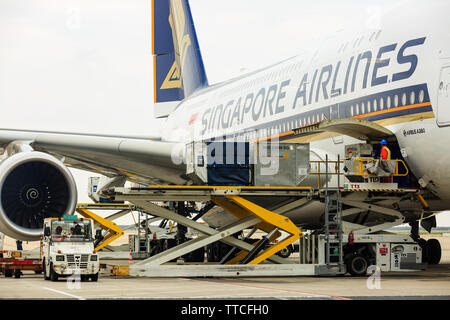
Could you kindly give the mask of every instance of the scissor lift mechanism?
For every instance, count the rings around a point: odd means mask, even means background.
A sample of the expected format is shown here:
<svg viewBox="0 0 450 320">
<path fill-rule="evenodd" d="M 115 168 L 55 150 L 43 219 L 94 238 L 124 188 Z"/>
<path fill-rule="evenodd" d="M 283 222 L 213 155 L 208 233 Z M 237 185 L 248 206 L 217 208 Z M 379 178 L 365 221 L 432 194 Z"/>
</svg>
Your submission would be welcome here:
<svg viewBox="0 0 450 320">
<path fill-rule="evenodd" d="M 97 252 L 103 249 L 107 250 L 109 248 L 109 244 L 124 234 L 121 228 L 116 224 L 112 221 L 127 214 L 135 209 L 134 206 L 129 205 L 125 204 L 103 204 L 99 203 L 97 204 L 81 203 L 77 205 L 76 211 L 81 215 L 86 218 L 90 218 L 94 220 L 94 226 L 102 228 L 104 230 L 103 239 L 97 245 L 94 250 Z M 102 217 L 89 210 L 119 210 L 119 211 L 105 218 Z"/>
<path fill-rule="evenodd" d="M 302 264 L 278 256 L 274 254 L 302 237 L 304 233 L 298 228 L 283 214 L 292 209 L 323 198 L 323 191 L 307 187 L 235 187 L 201 186 L 151 186 L 147 188 L 111 188 L 102 195 L 117 201 L 127 201 L 147 214 L 167 219 L 200 232 L 202 235 L 144 260 L 132 264 L 129 268 L 129 275 L 136 276 L 163 277 L 194 276 L 256 276 L 275 275 L 279 276 L 312 275 L 327 275 L 345 273 L 345 269 L 342 265 Z M 400 196 L 416 193 L 417 190 L 378 189 L 374 190 L 342 190 L 342 202 L 351 208 L 342 211 L 344 216 L 370 210 L 390 217 L 386 221 L 373 226 L 360 225 L 355 223 L 343 222 L 343 232 L 371 233 L 403 223 L 404 219 L 400 212 L 386 207 L 386 203 L 395 201 Z M 223 227 L 215 229 L 169 210 L 154 203 L 165 201 L 187 201 L 204 202 L 211 201 L 228 212 L 234 215 L 238 220 Z M 234 258 L 223 265 L 212 264 L 194 265 L 162 265 L 168 262 L 219 240 L 241 250 Z M 247 264 L 241 264 L 258 243 L 253 245 L 233 237 L 233 234 L 253 227 L 268 233 L 271 241 L 280 236 L 279 230 L 285 231 L 289 236 L 251 258 Z M 250 200 L 258 196 L 289 199 L 272 211 L 265 209 Z M 273 263 L 260 263 L 265 261 Z"/>
</svg>

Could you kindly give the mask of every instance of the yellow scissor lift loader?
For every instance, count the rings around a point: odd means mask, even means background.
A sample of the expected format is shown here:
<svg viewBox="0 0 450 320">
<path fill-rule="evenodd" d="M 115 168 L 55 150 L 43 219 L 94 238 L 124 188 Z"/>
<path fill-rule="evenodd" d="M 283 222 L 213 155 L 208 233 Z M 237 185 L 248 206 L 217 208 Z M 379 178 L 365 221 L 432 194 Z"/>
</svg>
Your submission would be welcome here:
<svg viewBox="0 0 450 320">
<path fill-rule="evenodd" d="M 198 277 L 209 276 L 213 277 L 232 276 L 278 276 L 336 274 L 344 272 L 340 266 L 330 266 L 325 268 L 316 264 L 299 264 L 298 262 L 275 255 L 279 251 L 303 237 L 303 232 L 288 218 L 282 214 L 292 209 L 309 203 L 319 193 L 310 187 L 243 187 L 213 186 L 150 186 L 146 188 L 114 188 L 103 194 L 116 201 L 128 201 L 141 210 L 151 215 L 161 217 L 198 231 L 201 235 L 196 238 L 183 243 L 141 261 L 129 265 L 129 275 L 134 276 L 161 277 L 176 277 L 183 276 Z M 211 201 L 219 207 L 235 216 L 237 220 L 217 229 L 195 221 L 154 203 L 163 201 L 187 201 L 204 202 Z M 217 241 L 221 241 L 240 250 L 229 262 L 220 265 L 216 264 L 176 265 L 167 263 L 188 253 L 208 245 Z M 232 235 L 250 228 L 258 229 L 268 234 L 253 245 L 237 238 Z M 277 208 L 269 210 L 255 203 L 258 197 L 269 197 L 283 200 Z M 263 242 L 270 242 L 280 236 L 280 230 L 289 235 L 281 241 L 271 246 L 266 246 Z"/>
<path fill-rule="evenodd" d="M 149 215 L 166 219 L 199 232 L 200 236 L 145 259 L 120 268 L 122 275 L 153 277 L 196 277 L 263 276 L 304 276 L 344 274 L 346 270 L 342 263 L 329 263 L 324 250 L 330 242 L 337 241 L 337 237 L 304 236 L 303 232 L 284 214 L 295 208 L 301 207 L 313 201 L 325 201 L 324 188 L 300 187 L 215 186 L 173 186 L 161 185 L 142 188 L 112 188 L 104 191 L 102 196 L 115 201 L 126 201 L 130 203 L 129 207 L 116 215 L 124 214 L 127 210 L 138 210 Z M 404 219 L 399 211 L 378 205 L 391 200 L 393 204 L 401 197 L 408 195 L 417 195 L 417 189 L 354 189 L 347 187 L 340 190 L 342 197 L 339 201 L 347 207 L 340 213 L 344 217 L 368 210 L 392 217 L 388 222 L 382 222 L 378 225 L 369 226 L 341 221 L 342 232 L 346 238 L 351 231 L 356 235 L 370 234 L 403 223 Z M 236 220 L 216 229 L 157 204 L 162 202 L 211 202 L 234 216 Z M 241 250 L 233 258 L 224 264 L 170 264 L 169 262 L 218 241 Z M 111 234 L 96 249 L 97 251 L 121 235 L 122 231 L 114 224 L 90 212 L 88 208 L 95 209 L 97 205 L 79 205 L 77 211 L 84 216 L 92 218 Z M 267 233 L 264 238 L 253 244 L 234 237 L 235 234 L 252 228 Z M 274 254 L 295 242 L 300 239 L 300 260 L 286 259 Z M 278 205 L 269 208 L 261 206 L 258 202 L 260 198 L 269 198 Z M 280 236 L 280 230 L 288 234 L 283 240 L 271 246 L 266 246 L 263 242 L 271 242 Z M 113 214 L 108 219 L 114 218 Z"/>
</svg>

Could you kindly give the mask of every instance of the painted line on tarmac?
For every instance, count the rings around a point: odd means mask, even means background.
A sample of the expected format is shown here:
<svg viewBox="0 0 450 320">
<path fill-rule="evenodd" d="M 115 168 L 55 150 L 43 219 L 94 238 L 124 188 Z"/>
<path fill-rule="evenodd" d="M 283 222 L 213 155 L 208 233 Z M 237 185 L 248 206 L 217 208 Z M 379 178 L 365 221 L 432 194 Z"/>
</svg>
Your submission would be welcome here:
<svg viewBox="0 0 450 320">
<path fill-rule="evenodd" d="M 64 295 L 69 296 L 75 298 L 79 300 L 85 300 L 87 299 L 79 296 L 78 296 L 62 291 L 46 287 L 41 287 L 46 290 L 51 291 Z"/>
<path fill-rule="evenodd" d="M 266 287 L 250 285 L 238 284 L 234 283 L 217 281 L 203 280 L 191 278 L 187 278 L 195 281 L 201 281 L 206 282 L 217 283 L 234 286 L 252 288 L 268 290 L 277 291 L 296 293 L 312 296 L 319 297 L 325 297 L 340 300 L 351 300 L 353 299 L 339 296 L 325 294 L 321 294 L 296 290 L 290 289 L 285 289 Z"/>
</svg>

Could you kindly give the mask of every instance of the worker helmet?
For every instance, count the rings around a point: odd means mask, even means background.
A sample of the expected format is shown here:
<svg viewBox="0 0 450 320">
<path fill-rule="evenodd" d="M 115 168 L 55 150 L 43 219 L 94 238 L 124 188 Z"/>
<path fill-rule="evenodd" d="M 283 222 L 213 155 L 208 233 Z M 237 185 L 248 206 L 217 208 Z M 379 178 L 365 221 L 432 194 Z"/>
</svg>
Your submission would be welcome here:
<svg viewBox="0 0 450 320">
<path fill-rule="evenodd" d="M 387 143 L 388 142 L 384 139 L 382 140 L 381 141 L 381 145 L 386 145 Z"/>
</svg>

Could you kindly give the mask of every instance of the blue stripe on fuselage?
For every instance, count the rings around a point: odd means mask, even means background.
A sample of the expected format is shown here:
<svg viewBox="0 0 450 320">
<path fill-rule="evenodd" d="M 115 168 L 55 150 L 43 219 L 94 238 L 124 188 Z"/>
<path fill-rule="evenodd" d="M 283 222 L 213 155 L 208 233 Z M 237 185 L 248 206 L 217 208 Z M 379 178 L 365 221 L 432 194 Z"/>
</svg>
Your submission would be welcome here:
<svg viewBox="0 0 450 320">
<path fill-rule="evenodd" d="M 430 99 L 427 84 L 421 84 L 382 92 L 351 100 L 318 108 L 317 109 L 297 114 L 292 116 L 258 125 L 227 135 L 227 137 L 233 137 L 245 135 L 256 131 L 277 129 L 279 135 L 303 126 L 326 120 L 352 118 L 357 117 L 364 120 L 373 121 L 383 120 L 408 115 L 416 114 L 433 111 L 431 104 L 415 108 L 411 108 L 405 109 L 405 106 L 430 103 Z M 269 132 L 248 139 L 262 138 L 266 138 L 273 135 Z M 211 139 L 226 139 L 225 135 Z M 308 135 L 314 133 L 309 133 L 298 136 Z"/>
</svg>

